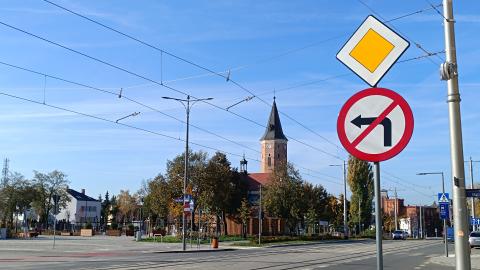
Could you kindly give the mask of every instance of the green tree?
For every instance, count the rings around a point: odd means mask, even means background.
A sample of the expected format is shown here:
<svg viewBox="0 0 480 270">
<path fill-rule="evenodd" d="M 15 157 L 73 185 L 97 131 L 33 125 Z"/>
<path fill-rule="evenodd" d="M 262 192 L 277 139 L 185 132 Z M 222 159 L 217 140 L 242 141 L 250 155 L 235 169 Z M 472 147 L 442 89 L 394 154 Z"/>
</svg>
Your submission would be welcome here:
<svg viewBox="0 0 480 270">
<path fill-rule="evenodd" d="M 32 203 L 35 199 L 37 195 L 35 188 L 32 186 L 31 182 L 25 179 L 24 176 L 18 173 L 14 172 L 9 174 L 0 192 L 0 211 L 2 214 L 2 222 L 3 226 L 8 227 L 13 227 L 13 221 L 16 214 L 24 213 L 24 211 L 30 208 Z"/>
<path fill-rule="evenodd" d="M 356 224 L 361 224 L 362 228 L 366 228 L 371 224 L 372 202 L 374 193 L 373 192 L 373 174 L 371 165 L 366 161 L 361 160 L 351 156 L 350 155 L 348 163 L 348 183 L 352 192 L 349 210 L 350 216 L 350 220 Z"/>
<path fill-rule="evenodd" d="M 53 195 L 56 194 L 60 196 L 59 205 L 59 209 L 66 207 L 66 203 L 70 200 L 69 199 L 67 192 L 69 181 L 67 178 L 67 175 L 60 171 L 56 170 L 49 173 L 42 173 L 34 170 L 34 177 L 32 181 L 36 191 L 37 195 L 32 203 L 37 213 L 39 214 L 41 223 L 46 226 L 48 225 L 48 218 L 50 213 L 53 208 L 54 204 L 53 199 Z"/>
<path fill-rule="evenodd" d="M 297 227 L 300 221 L 302 220 L 304 212 L 301 210 L 305 208 L 304 203 L 301 199 L 303 196 L 303 181 L 298 170 L 296 170 L 292 164 L 289 163 L 282 166 L 279 166 L 271 175 L 269 183 L 265 186 L 265 190 L 263 193 L 263 205 L 269 214 L 276 217 L 284 218 L 290 233 L 295 233 Z"/>
<path fill-rule="evenodd" d="M 250 207 L 247 199 L 245 198 L 244 197 L 241 201 L 241 204 L 239 209 L 238 210 L 240 220 L 242 224 L 242 234 L 243 238 L 246 238 L 247 230 L 246 225 L 247 227 L 247 222 L 249 221 L 250 215 Z"/>
<path fill-rule="evenodd" d="M 165 178 L 160 173 L 152 180 L 148 182 L 148 192 L 144 200 L 146 209 L 156 216 L 164 220 L 166 220 L 169 214 L 169 207 L 173 200 L 172 194 L 171 187 Z"/>
<path fill-rule="evenodd" d="M 307 230 L 312 231 L 316 222 L 320 219 L 325 212 L 327 206 L 327 202 L 328 194 L 322 185 L 314 185 L 307 182 L 302 183 L 303 190 L 303 194 L 302 198 L 298 198 L 302 201 L 302 212 L 305 217 L 305 223 L 307 226 Z"/>
</svg>

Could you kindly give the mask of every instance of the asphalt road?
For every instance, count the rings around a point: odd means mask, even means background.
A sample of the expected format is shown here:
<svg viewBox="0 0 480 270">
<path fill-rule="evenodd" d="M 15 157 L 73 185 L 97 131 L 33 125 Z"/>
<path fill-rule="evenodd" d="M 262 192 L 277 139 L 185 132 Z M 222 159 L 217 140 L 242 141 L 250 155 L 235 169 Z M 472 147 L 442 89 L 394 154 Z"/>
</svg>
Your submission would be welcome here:
<svg viewBox="0 0 480 270">
<path fill-rule="evenodd" d="M 119 270 L 136 269 L 140 270 L 155 269 L 214 269 L 243 270 L 250 269 L 261 270 L 310 269 L 376 269 L 376 264 L 375 242 L 370 240 L 338 242 L 326 242 L 298 245 L 277 246 L 264 248 L 232 249 L 224 245 L 225 250 L 212 251 L 208 246 L 202 247 L 198 252 L 194 247 L 191 252 L 183 253 L 178 251 L 180 244 L 138 243 L 128 238 L 93 237 L 95 238 L 65 238 L 57 241 L 56 249 L 52 249 L 52 243 L 51 239 L 0 241 L 0 269 L 47 269 L 51 270 L 66 269 L 90 269 Z M 442 242 L 438 240 L 410 240 L 406 241 L 384 241 L 384 269 L 453 269 L 453 258 L 442 258 L 443 250 Z M 473 257 L 480 257 L 480 248 L 472 252 Z M 476 266 L 472 264 L 474 269 L 480 269 L 480 265 Z"/>
</svg>

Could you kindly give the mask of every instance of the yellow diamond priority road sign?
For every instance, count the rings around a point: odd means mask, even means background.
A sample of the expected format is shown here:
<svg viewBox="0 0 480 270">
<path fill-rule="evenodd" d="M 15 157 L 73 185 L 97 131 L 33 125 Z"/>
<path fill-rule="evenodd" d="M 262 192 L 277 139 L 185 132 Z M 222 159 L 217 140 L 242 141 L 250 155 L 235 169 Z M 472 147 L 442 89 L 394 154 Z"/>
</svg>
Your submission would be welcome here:
<svg viewBox="0 0 480 270">
<path fill-rule="evenodd" d="M 371 86 L 375 86 L 410 45 L 408 41 L 403 38 L 370 14 L 343 47 L 337 55 L 338 59 Z"/>
</svg>

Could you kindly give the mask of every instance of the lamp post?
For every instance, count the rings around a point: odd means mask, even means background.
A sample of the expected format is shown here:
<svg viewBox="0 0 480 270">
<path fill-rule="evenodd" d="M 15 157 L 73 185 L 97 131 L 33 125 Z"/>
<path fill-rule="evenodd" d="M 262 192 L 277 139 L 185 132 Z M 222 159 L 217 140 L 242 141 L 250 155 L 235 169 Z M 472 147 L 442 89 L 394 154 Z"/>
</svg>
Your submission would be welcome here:
<svg viewBox="0 0 480 270">
<path fill-rule="evenodd" d="M 343 175 L 344 187 L 343 206 L 344 218 L 344 234 L 345 238 L 348 238 L 349 234 L 348 233 L 347 214 L 347 198 L 346 200 L 347 194 L 346 195 L 347 190 L 346 171 L 346 163 L 344 160 L 342 165 L 339 164 L 331 165 L 328 166 L 342 167 L 343 165 Z"/>
<path fill-rule="evenodd" d="M 445 256 L 448 257 L 448 248 L 447 229 L 447 222 L 445 218 L 443 221 L 444 233 L 443 231 L 444 236 L 445 252 Z M 417 175 L 441 175 L 442 181 L 442 193 L 445 193 L 444 174 L 443 172 L 423 172 L 421 173 L 417 173 Z"/>
<path fill-rule="evenodd" d="M 183 204 L 182 209 L 185 205 L 186 201 L 186 187 L 188 179 L 188 163 L 189 155 L 188 151 L 189 147 L 189 120 L 190 110 L 193 105 L 197 102 L 202 101 L 212 100 L 214 98 L 191 99 L 190 95 L 187 95 L 187 99 L 182 99 L 170 97 L 162 97 L 163 99 L 174 100 L 180 102 L 184 107 L 186 111 L 186 136 L 185 143 L 186 141 L 185 150 L 185 158 L 184 156 L 185 162 L 184 172 L 183 195 Z M 186 241 L 185 236 L 186 232 L 185 227 L 186 229 L 186 221 L 185 210 L 183 208 L 182 212 L 182 250 L 185 251 L 186 249 Z"/>
</svg>

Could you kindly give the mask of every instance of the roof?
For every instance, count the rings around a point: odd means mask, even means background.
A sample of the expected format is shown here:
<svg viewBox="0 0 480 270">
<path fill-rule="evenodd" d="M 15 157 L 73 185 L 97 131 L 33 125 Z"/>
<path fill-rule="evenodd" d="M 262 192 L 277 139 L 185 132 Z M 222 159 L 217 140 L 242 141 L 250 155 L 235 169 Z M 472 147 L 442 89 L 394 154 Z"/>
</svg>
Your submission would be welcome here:
<svg viewBox="0 0 480 270">
<path fill-rule="evenodd" d="M 265 140 L 275 140 L 277 139 L 288 140 L 284 134 L 282 128 L 279 115 L 276 104 L 275 99 L 272 106 L 272 108 L 266 130 L 264 134 L 260 140 L 262 141 Z"/>
<path fill-rule="evenodd" d="M 246 178 L 248 185 L 248 190 L 252 191 L 254 190 L 258 190 L 260 185 L 264 186 L 265 185 L 269 183 L 271 173 L 252 173 L 248 174 L 244 174 L 244 175 Z"/>
<path fill-rule="evenodd" d="M 79 192 L 72 189 L 67 189 L 67 193 L 71 195 L 73 197 L 79 201 L 99 201 L 95 199 L 84 194 Z"/>
</svg>

